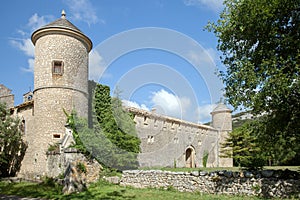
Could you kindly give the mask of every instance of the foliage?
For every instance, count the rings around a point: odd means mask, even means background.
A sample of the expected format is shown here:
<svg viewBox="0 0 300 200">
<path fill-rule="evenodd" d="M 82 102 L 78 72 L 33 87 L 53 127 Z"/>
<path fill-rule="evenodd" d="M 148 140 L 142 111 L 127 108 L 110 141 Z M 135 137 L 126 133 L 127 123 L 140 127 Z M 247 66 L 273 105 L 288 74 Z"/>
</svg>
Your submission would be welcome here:
<svg viewBox="0 0 300 200">
<path fill-rule="evenodd" d="M 48 152 L 58 152 L 59 150 L 59 143 L 53 143 L 55 144 L 50 144 L 48 148 Z"/>
<path fill-rule="evenodd" d="M 85 167 L 84 163 L 78 162 L 76 166 L 76 167 L 79 172 L 86 173 L 87 172 L 86 165 Z"/>
<path fill-rule="evenodd" d="M 209 155 L 209 153 L 206 149 L 203 153 L 203 158 L 202 163 L 204 168 L 205 167 L 206 169 L 208 157 Z"/>
<path fill-rule="evenodd" d="M 139 146 L 141 141 L 137 138 L 136 133 L 135 125 L 129 114 L 125 112 L 122 106 L 122 103 L 119 97 L 111 98 L 110 93 L 110 88 L 101 84 L 97 84 L 95 90 L 95 110 L 97 119 L 104 133 L 110 140 L 114 144 L 119 148 L 125 150 L 129 152 L 139 153 L 140 149 Z"/>
<path fill-rule="evenodd" d="M 137 168 L 138 164 L 137 159 L 137 155 L 139 151 L 140 140 L 137 138 L 134 124 L 128 113 L 122 109 L 121 101 L 117 98 L 111 99 L 109 87 L 97 84 L 94 93 L 95 94 L 94 101 L 94 107 L 92 120 L 93 120 L 92 127 L 90 128 L 86 119 L 82 119 L 77 116 L 75 112 L 66 115 L 68 116 L 68 124 L 72 130 L 75 143 L 73 147 L 76 148 L 86 155 L 97 159 L 99 163 L 107 167 L 115 168 L 121 170 Z M 113 117 L 118 114 L 118 117 Z M 115 113 L 113 113 L 113 107 Z"/>
<path fill-rule="evenodd" d="M 3 177 L 11 176 L 15 176 L 16 172 L 20 169 L 22 159 L 23 159 L 27 147 L 26 143 L 22 139 L 22 134 L 20 130 L 20 123 L 19 119 L 11 117 L 9 111 L 4 104 L 0 103 L 0 160 L 0 176 Z"/>
<path fill-rule="evenodd" d="M 87 128 L 88 126 L 87 122 L 83 119 L 79 119 L 75 111 L 72 111 L 71 114 L 68 114 L 64 109 L 64 112 L 67 117 L 67 124 L 72 131 L 72 135 L 75 142 L 75 144 L 71 146 L 71 147 L 75 148 L 85 155 L 88 156 L 90 156 L 90 152 L 88 152 L 84 144 L 81 139 L 80 134 L 81 133 L 77 132 L 83 128 Z"/>
<path fill-rule="evenodd" d="M 236 166 L 250 168 L 261 168 L 265 163 L 266 159 L 264 156 L 258 141 L 257 132 L 252 128 L 256 126 L 249 122 L 236 129 L 231 132 L 225 143 L 222 144 L 222 148 L 221 152 L 223 157 L 232 157 L 234 160 L 234 165 Z"/>
<path fill-rule="evenodd" d="M 229 103 L 236 108 L 247 108 L 255 115 L 259 115 L 264 114 L 264 118 L 256 123 L 247 125 L 248 127 L 254 125 L 259 131 L 260 138 L 259 142 L 263 142 L 269 146 L 263 150 L 268 152 L 275 163 L 289 163 L 300 155 L 299 137 L 300 127 L 300 83 L 299 79 L 300 65 L 300 42 L 299 37 L 300 23 L 300 0 L 226 0 L 224 3 L 225 7 L 223 11 L 220 15 L 220 19 L 215 23 L 209 23 L 207 29 L 214 32 L 219 39 L 218 48 L 223 54 L 222 61 L 227 68 L 227 72 L 220 72 L 220 76 L 225 84 L 226 97 Z M 300 163 L 299 158 L 295 164 Z"/>
</svg>

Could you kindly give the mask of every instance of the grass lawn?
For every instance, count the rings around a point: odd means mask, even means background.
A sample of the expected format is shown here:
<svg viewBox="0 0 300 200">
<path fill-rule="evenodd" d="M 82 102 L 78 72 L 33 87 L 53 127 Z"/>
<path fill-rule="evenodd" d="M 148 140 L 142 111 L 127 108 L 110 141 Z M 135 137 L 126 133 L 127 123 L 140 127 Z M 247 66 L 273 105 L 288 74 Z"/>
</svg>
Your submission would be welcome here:
<svg viewBox="0 0 300 200">
<path fill-rule="evenodd" d="M 52 186 L 44 184 L 32 183 L 25 182 L 17 183 L 12 183 L 0 182 L 0 194 L 13 195 L 25 197 L 36 197 L 48 199 L 60 199 L 64 200 L 89 199 L 118 200 L 118 199 L 151 200 L 179 200 L 183 199 L 188 200 L 202 200 L 200 199 L 209 200 L 243 200 L 254 200 L 260 198 L 254 197 L 250 197 L 219 195 L 211 195 L 207 194 L 195 193 L 179 192 L 172 189 L 171 190 L 155 189 L 137 189 L 129 187 L 123 187 L 116 185 L 109 184 L 101 181 L 97 183 L 90 186 L 88 190 L 80 193 L 68 195 L 63 195 L 61 192 L 61 187 L 52 185 Z"/>
<path fill-rule="evenodd" d="M 237 196 L 219 195 L 195 193 L 179 192 L 174 189 L 167 190 L 159 189 L 138 189 L 130 187 L 124 187 L 107 183 L 108 182 L 100 181 L 90 186 L 87 191 L 75 194 L 67 195 L 62 195 L 62 187 L 50 180 L 47 180 L 42 183 L 34 183 L 24 182 L 16 183 L 0 182 L 0 194 L 21 196 L 22 197 L 36 197 L 48 199 L 63 199 L 61 200 L 86 199 L 114 200 L 123 199 L 146 200 L 182 200 L 180 199 L 189 200 L 255 200 L 262 199 L 257 197 Z M 224 170 L 239 171 L 239 168 L 235 167 L 236 168 L 197 168 L 193 169 L 189 168 L 157 168 L 157 169 L 169 171 L 211 171 Z M 294 167 L 266 167 L 263 169 L 287 169 L 296 171 L 300 170 L 299 165 Z M 151 168 L 153 171 L 155 168 Z M 109 175 L 115 175 L 114 173 Z"/>
</svg>

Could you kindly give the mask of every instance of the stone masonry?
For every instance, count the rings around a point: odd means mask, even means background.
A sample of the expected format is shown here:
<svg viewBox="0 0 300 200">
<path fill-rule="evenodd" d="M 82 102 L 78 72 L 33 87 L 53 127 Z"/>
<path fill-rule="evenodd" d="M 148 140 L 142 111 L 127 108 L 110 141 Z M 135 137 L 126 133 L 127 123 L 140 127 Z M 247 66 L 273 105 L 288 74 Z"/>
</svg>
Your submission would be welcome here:
<svg viewBox="0 0 300 200">
<path fill-rule="evenodd" d="M 295 199 L 300 198 L 300 176 L 298 172 L 286 170 L 276 170 L 248 171 L 234 172 L 225 170 L 212 172 L 203 171 L 185 172 L 175 172 L 156 170 L 133 170 L 129 171 L 124 171 L 119 185 L 125 186 L 129 186 L 137 188 L 160 188 L 167 189 L 172 188 L 182 192 L 196 192 L 210 194 L 222 194 L 248 196 L 258 196 L 266 198 L 289 198 L 294 197 Z"/>
<path fill-rule="evenodd" d="M 220 103 L 214 110 L 212 113 L 213 119 L 213 127 L 210 126 L 193 123 L 166 116 L 160 115 L 154 112 L 150 112 L 134 108 L 127 108 L 127 110 L 133 114 L 136 125 L 138 136 L 141 141 L 141 152 L 139 155 L 139 163 L 141 167 L 188 167 L 192 168 L 197 167 L 203 167 L 203 157 L 206 151 L 208 154 L 207 167 L 229 167 L 233 165 L 231 158 L 220 158 L 220 141 L 224 141 L 225 138 L 231 130 L 231 112 L 225 105 Z"/>
<path fill-rule="evenodd" d="M 71 113 L 74 109 L 79 116 L 88 118 L 89 99 L 88 84 L 88 55 L 92 48 L 92 41 L 70 22 L 66 18 L 64 11 L 60 18 L 36 30 L 32 35 L 31 39 L 35 46 L 34 81 L 34 90 L 24 94 L 24 102 L 14 107 L 12 91 L 0 84 L 0 101 L 7 102 L 14 115 L 20 118 L 24 126 L 23 135 L 28 146 L 18 177 L 37 178 L 44 176 L 57 176 L 60 172 L 58 161 L 70 154 L 62 154 L 60 158 L 47 155 L 49 147 L 58 144 L 62 145 L 66 134 L 66 122 L 67 118 L 64 112 Z M 219 167 L 232 166 L 232 159 L 219 158 L 220 144 L 231 130 L 231 111 L 223 104 L 219 104 L 212 114 L 212 126 L 201 125 L 133 108 L 128 108 L 134 115 L 138 136 L 141 140 L 141 152 L 138 156 L 140 167 L 166 166 L 173 167 L 203 167 L 203 157 L 206 152 L 208 153 L 207 167 Z M 51 160 L 56 160 L 51 164 Z"/>
<path fill-rule="evenodd" d="M 31 122 L 35 125 L 26 127 L 25 138 L 29 144 L 23 162 L 19 176 L 29 176 L 33 177 L 51 174 L 47 167 L 47 159 L 49 159 L 46 154 L 50 146 L 61 141 L 64 136 L 66 129 L 65 125 L 67 118 L 64 112 L 71 113 L 74 109 L 80 117 L 87 117 L 88 105 L 88 54 L 92 47 L 91 40 L 65 18 L 64 12 L 61 18 L 51 23 L 36 30 L 32 35 L 32 41 L 35 46 L 34 86 Z M 27 120 L 24 121 L 27 125 Z"/>
<path fill-rule="evenodd" d="M 5 103 L 8 108 L 12 108 L 14 105 L 14 96 L 15 95 L 11 94 L 11 90 L 2 84 L 0 84 L 0 102 Z"/>
</svg>

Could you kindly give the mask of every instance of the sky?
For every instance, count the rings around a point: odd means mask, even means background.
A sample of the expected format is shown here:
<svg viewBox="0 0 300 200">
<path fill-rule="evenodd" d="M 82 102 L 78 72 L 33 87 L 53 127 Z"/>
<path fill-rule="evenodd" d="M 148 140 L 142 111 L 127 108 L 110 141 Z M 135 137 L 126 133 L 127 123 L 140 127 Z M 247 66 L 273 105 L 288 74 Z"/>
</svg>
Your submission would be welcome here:
<svg viewBox="0 0 300 200">
<path fill-rule="evenodd" d="M 148 111 L 155 109 L 158 113 L 197 123 L 204 123 L 211 120 L 210 113 L 222 96 L 223 86 L 221 80 L 217 77 L 216 72 L 225 68 L 220 61 L 220 54 L 217 50 L 217 39 L 214 34 L 203 29 L 209 21 L 216 21 L 223 8 L 222 0 L 70 0 L 46 0 L 40 1 L 28 0 L 24 1 L 18 0 L 2 1 L 0 12 L 0 22 L 2 27 L 0 33 L 0 53 L 2 60 L 1 64 L 0 83 L 11 89 L 15 97 L 15 105 L 22 103 L 22 95 L 34 89 L 33 77 L 34 61 L 34 47 L 30 39 L 32 32 L 40 27 L 60 18 L 62 9 L 66 11 L 66 18 L 70 21 L 92 40 L 93 48 L 89 55 L 89 79 L 110 86 L 112 97 L 117 93 L 125 105 L 137 107 Z"/>
</svg>

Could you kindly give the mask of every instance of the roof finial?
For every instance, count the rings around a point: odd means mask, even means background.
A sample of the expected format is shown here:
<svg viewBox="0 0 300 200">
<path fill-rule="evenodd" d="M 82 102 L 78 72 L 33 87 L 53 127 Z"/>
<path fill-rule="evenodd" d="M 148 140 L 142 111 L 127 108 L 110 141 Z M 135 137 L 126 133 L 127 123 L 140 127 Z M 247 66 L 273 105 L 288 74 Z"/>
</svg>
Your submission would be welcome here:
<svg viewBox="0 0 300 200">
<path fill-rule="evenodd" d="M 64 10 L 62 10 L 61 14 L 61 18 L 64 19 L 66 18 L 66 14 Z"/>
</svg>

